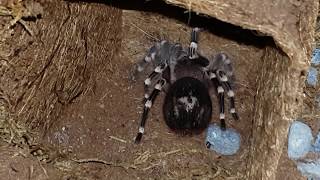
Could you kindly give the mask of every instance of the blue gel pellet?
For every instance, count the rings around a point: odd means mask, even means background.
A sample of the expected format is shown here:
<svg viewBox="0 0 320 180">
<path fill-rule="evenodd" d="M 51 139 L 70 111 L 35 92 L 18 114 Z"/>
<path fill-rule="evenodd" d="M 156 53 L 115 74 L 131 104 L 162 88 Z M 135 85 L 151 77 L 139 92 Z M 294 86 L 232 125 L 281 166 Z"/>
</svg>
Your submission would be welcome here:
<svg viewBox="0 0 320 180">
<path fill-rule="evenodd" d="M 312 151 L 318 153 L 320 153 L 320 132 L 319 132 L 313 145 Z"/>
<path fill-rule="evenodd" d="M 291 125 L 289 130 L 288 141 L 288 155 L 290 159 L 298 159 L 303 157 L 311 150 L 313 138 L 311 130 L 311 128 L 307 125 L 299 121 L 294 121 Z"/>
<path fill-rule="evenodd" d="M 209 149 L 213 150 L 218 153 L 224 155 L 234 155 L 239 150 L 240 146 L 240 135 L 234 129 L 228 128 L 225 131 L 221 130 L 220 126 L 216 124 L 210 124 L 207 130 L 206 144 Z"/>
<path fill-rule="evenodd" d="M 320 159 L 316 160 L 308 160 L 305 162 L 299 162 L 297 163 L 297 167 L 301 174 L 304 176 L 308 177 L 308 179 L 317 180 L 320 178 Z"/>
<path fill-rule="evenodd" d="M 313 54 L 311 59 L 311 63 L 314 65 L 320 65 L 320 48 L 316 48 L 315 50 L 314 48 Z"/>
<path fill-rule="evenodd" d="M 310 67 L 308 72 L 307 79 L 307 84 L 308 84 L 312 86 L 316 86 L 318 81 L 317 76 L 318 76 L 318 72 L 316 68 L 312 67 Z"/>
</svg>

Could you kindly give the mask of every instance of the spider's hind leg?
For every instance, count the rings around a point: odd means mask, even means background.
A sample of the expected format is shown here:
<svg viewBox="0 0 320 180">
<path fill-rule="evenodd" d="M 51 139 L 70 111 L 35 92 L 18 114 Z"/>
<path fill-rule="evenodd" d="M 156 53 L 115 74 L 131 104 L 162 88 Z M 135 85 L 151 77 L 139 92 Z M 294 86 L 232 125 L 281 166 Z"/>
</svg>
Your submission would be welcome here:
<svg viewBox="0 0 320 180">
<path fill-rule="evenodd" d="M 230 104 L 229 102 L 230 107 L 229 110 L 234 119 L 238 121 L 239 117 L 236 111 L 235 104 L 235 95 L 232 87 L 233 69 L 231 63 L 231 61 L 228 55 L 224 53 L 218 53 L 218 54 L 214 56 L 214 58 L 210 60 L 210 64 L 205 68 L 209 74 L 209 76 L 215 88 L 217 89 L 219 102 L 220 110 L 220 115 L 221 127 L 224 131 L 225 129 L 225 112 L 224 95 L 225 91 L 228 97 Z"/>
<path fill-rule="evenodd" d="M 226 90 L 228 98 L 229 98 L 230 106 L 230 112 L 234 119 L 238 121 L 239 117 L 236 111 L 235 106 L 235 101 L 234 92 L 232 86 L 232 82 L 234 77 L 233 74 L 233 69 L 230 57 L 225 53 L 221 52 L 217 54 L 216 54 L 210 64 L 210 69 L 216 69 L 216 74 L 224 89 Z"/>
<path fill-rule="evenodd" d="M 209 76 L 215 88 L 216 87 L 217 89 L 219 102 L 220 112 L 219 116 L 220 118 L 220 124 L 222 129 L 225 130 L 226 128 L 225 118 L 225 114 L 224 109 L 225 109 L 224 100 L 224 90 L 222 85 L 218 79 L 217 74 L 215 72 L 211 72 L 210 71 Z"/>
<path fill-rule="evenodd" d="M 139 129 L 137 135 L 135 139 L 135 143 L 139 143 L 141 140 L 144 133 L 145 128 L 145 124 L 147 119 L 150 108 L 151 108 L 154 101 L 160 92 L 162 88 L 166 83 L 166 80 L 164 79 L 160 79 L 155 86 L 154 89 L 151 94 L 150 97 L 148 97 L 145 103 L 142 116 L 141 119 Z"/>
<path fill-rule="evenodd" d="M 153 83 L 153 81 L 155 81 L 160 78 L 158 77 L 161 76 L 163 72 L 167 67 L 167 64 L 166 63 L 162 63 L 158 65 L 154 70 L 148 77 L 149 78 L 145 79 L 144 84 L 144 88 L 145 94 L 144 96 L 145 100 L 149 98 L 149 93 L 148 95 L 149 88 Z"/>
<path fill-rule="evenodd" d="M 227 76 L 224 72 L 220 71 L 219 70 L 219 75 L 221 82 L 226 90 L 227 90 L 227 94 L 229 98 L 230 104 L 230 112 L 234 119 L 237 120 L 239 119 L 239 117 L 236 111 L 235 107 L 235 103 L 234 92 L 229 81 L 228 82 L 228 78 Z"/>
</svg>

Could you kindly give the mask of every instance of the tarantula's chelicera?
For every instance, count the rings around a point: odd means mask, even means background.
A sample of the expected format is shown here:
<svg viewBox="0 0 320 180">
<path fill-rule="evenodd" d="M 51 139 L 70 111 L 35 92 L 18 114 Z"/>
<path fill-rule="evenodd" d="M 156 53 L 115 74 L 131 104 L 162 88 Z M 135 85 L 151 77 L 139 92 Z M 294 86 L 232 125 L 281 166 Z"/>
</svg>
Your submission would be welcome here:
<svg viewBox="0 0 320 180">
<path fill-rule="evenodd" d="M 145 87 L 144 106 L 138 133 L 135 139 L 135 143 L 139 143 L 145 130 L 145 125 L 148 113 L 155 99 L 162 89 L 166 89 L 166 94 L 163 106 L 163 112 L 166 124 L 173 130 L 188 132 L 200 131 L 206 128 L 211 120 L 212 108 L 211 99 L 209 93 L 209 87 L 215 87 L 219 101 L 220 113 L 220 122 L 222 130 L 226 128 L 225 122 L 224 93 L 225 91 L 230 100 L 230 112 L 235 120 L 239 119 L 235 109 L 235 100 L 230 80 L 233 74 L 230 58 L 224 53 L 219 53 L 210 60 L 198 53 L 197 48 L 199 28 L 193 28 L 191 35 L 191 42 L 188 49 L 184 49 L 180 43 L 171 43 L 167 41 L 162 41 L 152 46 L 143 60 L 136 65 L 136 72 L 142 72 L 148 64 L 153 64 L 154 70 L 144 82 Z"/>
</svg>

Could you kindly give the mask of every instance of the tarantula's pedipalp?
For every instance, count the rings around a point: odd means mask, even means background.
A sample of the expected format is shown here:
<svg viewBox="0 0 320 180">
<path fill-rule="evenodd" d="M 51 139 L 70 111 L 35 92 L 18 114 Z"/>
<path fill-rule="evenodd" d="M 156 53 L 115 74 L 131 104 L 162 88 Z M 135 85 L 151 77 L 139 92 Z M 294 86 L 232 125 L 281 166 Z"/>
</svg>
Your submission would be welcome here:
<svg viewBox="0 0 320 180">
<path fill-rule="evenodd" d="M 191 38 L 189 48 L 183 48 L 181 44 L 177 43 L 171 43 L 165 40 L 157 43 L 151 47 L 144 59 L 137 64 L 137 72 L 142 72 L 148 64 L 152 64 L 154 69 L 144 81 L 145 92 L 144 99 L 144 107 L 140 123 L 139 130 L 135 139 L 136 144 L 140 142 L 144 133 L 147 117 L 150 109 L 157 96 L 165 86 L 167 90 L 163 106 L 163 113 L 166 124 L 173 130 L 187 132 L 197 132 L 202 130 L 207 127 L 211 119 L 212 107 L 211 99 L 209 93 L 209 89 L 212 85 L 216 89 L 218 99 L 220 123 L 223 130 L 226 130 L 225 113 L 225 106 L 224 99 L 226 94 L 230 101 L 230 112 L 235 120 L 239 119 L 235 107 L 234 92 L 231 85 L 232 83 L 233 69 L 231 65 L 231 61 L 226 53 L 219 53 L 210 60 L 198 53 L 199 28 L 194 28 L 191 33 Z M 154 87 L 150 94 L 150 87 Z"/>
<path fill-rule="evenodd" d="M 155 46 L 152 46 L 149 50 L 148 54 L 137 64 L 136 71 L 138 72 L 142 72 L 148 64 L 149 64 L 153 61 L 155 60 L 155 56 L 157 51 L 157 45 L 153 45 Z"/>
</svg>

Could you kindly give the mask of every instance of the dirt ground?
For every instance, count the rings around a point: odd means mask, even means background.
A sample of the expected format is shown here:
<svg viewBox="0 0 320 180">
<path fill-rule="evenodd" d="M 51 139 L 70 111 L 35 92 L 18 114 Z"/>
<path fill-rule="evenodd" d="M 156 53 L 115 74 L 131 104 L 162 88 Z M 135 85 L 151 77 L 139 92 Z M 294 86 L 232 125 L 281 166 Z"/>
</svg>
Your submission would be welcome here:
<svg viewBox="0 0 320 180">
<path fill-rule="evenodd" d="M 113 70 L 97 78 L 95 91 L 82 98 L 67 108 L 55 125 L 47 135 L 45 140 L 58 147 L 63 151 L 71 151 L 75 159 L 95 158 L 136 167 L 127 169 L 122 167 L 108 167 L 107 170 L 102 170 L 100 176 L 121 177 L 125 178 L 139 177 L 143 179 L 155 178 L 159 179 L 168 178 L 207 178 L 216 176 L 222 178 L 230 176 L 235 177 L 241 177 L 241 173 L 245 167 L 244 161 L 248 152 L 246 148 L 249 140 L 249 133 L 245 133 L 251 128 L 250 117 L 252 113 L 252 106 L 254 99 L 254 83 L 255 79 L 254 64 L 246 59 L 257 60 L 262 54 L 263 50 L 250 46 L 241 48 L 237 43 L 211 35 L 207 31 L 201 34 L 200 45 L 204 55 L 210 56 L 219 51 L 227 52 L 234 60 L 237 82 L 237 107 L 241 118 L 240 122 L 228 121 L 228 126 L 236 129 L 242 134 L 242 148 L 236 156 L 224 157 L 206 149 L 204 143 L 205 133 L 192 137 L 182 137 L 171 132 L 165 125 L 161 112 L 161 106 L 164 94 L 160 95 L 152 109 L 147 123 L 146 132 L 141 144 L 137 145 L 133 144 L 133 138 L 135 137 L 142 109 L 143 85 L 144 76 L 139 77 L 136 82 L 130 80 L 131 71 L 135 63 L 143 57 L 145 52 L 150 48 L 156 39 L 167 39 L 173 42 L 180 42 L 187 46 L 189 42 L 190 28 L 175 20 L 166 18 L 160 15 L 126 10 L 123 15 L 123 38 L 121 56 L 112 64 Z M 215 107 L 213 121 L 218 122 L 218 113 Z M 240 56 L 244 53 L 248 56 Z M 220 166 L 224 168 L 219 170 Z"/>
<path fill-rule="evenodd" d="M 110 68 L 103 73 L 97 74 L 94 88 L 84 96 L 79 97 L 62 111 L 61 115 L 41 140 L 50 148 L 41 151 L 50 152 L 48 157 L 44 157 L 48 163 L 41 163 L 43 159 L 38 156 L 19 155 L 26 154 L 15 147 L 1 145 L 0 147 L 10 149 L 5 151 L 0 149 L 2 166 L 9 171 L 0 174 L 7 174 L 6 179 L 48 179 L 107 179 L 160 179 L 243 179 L 249 149 L 256 88 L 256 77 L 258 64 L 264 53 L 264 46 L 268 43 L 255 40 L 242 39 L 241 32 L 232 32 L 235 38 L 220 36 L 222 32 L 213 28 L 208 25 L 207 30 L 200 34 L 200 50 L 205 56 L 210 57 L 216 53 L 222 51 L 230 55 L 233 61 L 235 72 L 235 82 L 236 106 L 239 113 L 240 121 L 234 122 L 227 114 L 227 126 L 236 129 L 241 135 L 241 147 L 238 153 L 232 156 L 222 156 L 206 148 L 204 143 L 205 137 L 205 132 L 191 137 L 180 136 L 170 131 L 164 122 L 162 114 L 162 104 L 165 94 L 163 93 L 158 97 L 150 113 L 146 127 L 146 132 L 140 144 L 134 144 L 133 140 L 137 132 L 140 117 L 142 112 L 143 82 L 147 74 L 143 73 L 134 82 L 131 78 L 133 66 L 140 60 L 155 41 L 163 39 L 188 45 L 191 28 L 181 21 L 156 13 L 123 9 L 122 45 L 120 55 L 110 64 Z M 304 179 L 296 170 L 294 163 L 287 159 L 286 153 L 281 160 L 277 179 Z M 213 108 L 212 122 L 218 122 L 217 102 L 212 92 Z M 224 30 L 228 25 L 223 25 Z"/>
<path fill-rule="evenodd" d="M 44 139 L 65 152 L 71 152 L 75 159 L 86 159 L 91 158 L 105 160 L 114 164 L 125 164 L 121 167 L 94 165 L 99 167 L 97 175 L 100 179 L 106 176 L 122 179 L 206 179 L 210 178 L 221 179 L 232 178 L 241 179 L 246 163 L 250 138 L 251 123 L 254 101 L 256 68 L 260 58 L 263 54 L 263 48 L 256 47 L 213 35 L 208 32 L 203 32 L 200 37 L 200 47 L 204 54 L 209 57 L 220 51 L 228 53 L 233 59 L 235 69 L 237 106 L 240 118 L 239 123 L 231 120 L 227 122 L 228 126 L 237 130 L 241 135 L 241 149 L 235 156 L 222 156 L 206 149 L 204 145 L 205 132 L 200 135 L 191 137 L 182 137 L 170 131 L 166 126 L 163 120 L 161 106 L 164 94 L 160 95 L 152 109 L 147 123 L 146 132 L 141 144 L 137 145 L 133 144 L 133 139 L 137 132 L 137 128 L 142 109 L 143 86 L 144 74 L 135 82 L 130 80 L 130 74 L 134 64 L 142 58 L 147 50 L 151 47 L 155 40 L 166 39 L 175 42 L 180 42 L 187 46 L 189 41 L 190 28 L 176 20 L 167 18 L 161 15 L 145 12 L 140 12 L 126 9 L 123 14 L 123 38 L 121 56 L 112 64 L 113 70 L 100 76 L 97 82 L 95 91 L 68 107 L 59 120 Z M 217 102 L 213 97 L 214 110 L 212 122 L 218 122 Z"/>
</svg>

